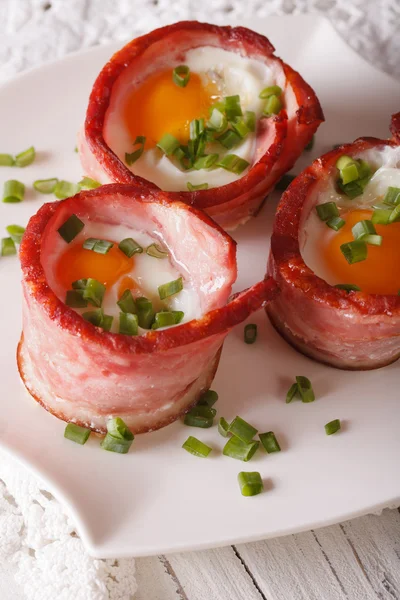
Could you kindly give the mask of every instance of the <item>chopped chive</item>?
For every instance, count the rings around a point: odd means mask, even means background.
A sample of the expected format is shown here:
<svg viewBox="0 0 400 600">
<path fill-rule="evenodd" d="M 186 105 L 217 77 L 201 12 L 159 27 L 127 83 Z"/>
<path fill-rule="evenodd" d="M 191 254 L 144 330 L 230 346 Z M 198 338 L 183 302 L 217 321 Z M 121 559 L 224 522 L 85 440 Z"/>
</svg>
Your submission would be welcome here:
<svg viewBox="0 0 400 600">
<path fill-rule="evenodd" d="M 25 190 L 25 186 L 23 183 L 16 180 L 9 180 L 4 183 L 2 202 L 7 203 L 17 203 L 21 202 L 24 198 Z"/>
<path fill-rule="evenodd" d="M 316 207 L 316 211 L 320 220 L 324 221 L 328 221 L 330 219 L 334 217 L 339 217 L 339 211 L 337 206 L 335 202 L 325 202 L 327 203 L 318 204 Z"/>
<path fill-rule="evenodd" d="M 212 448 L 208 446 L 193 436 L 189 436 L 182 446 L 186 450 L 190 453 L 196 456 L 205 458 L 209 455 L 212 450 Z"/>
<path fill-rule="evenodd" d="M 12 238 L 10 237 L 6 237 L 8 238 L 2 238 L 1 241 L 1 256 L 9 256 L 16 255 L 16 252 L 17 253 L 15 244 Z"/>
<path fill-rule="evenodd" d="M 268 98 L 264 108 L 263 113 L 266 116 L 271 116 L 274 114 L 278 114 L 282 108 L 282 103 L 280 99 L 276 95 L 272 95 L 268 97 Z"/>
<path fill-rule="evenodd" d="M 54 190 L 54 195 L 59 199 L 65 199 L 75 195 L 81 190 L 78 184 L 73 183 L 63 180 L 61 180 L 56 183 Z"/>
<path fill-rule="evenodd" d="M 83 190 L 88 190 L 95 189 L 103 185 L 99 182 L 93 179 L 86 176 L 84 176 L 78 184 L 79 188 Z"/>
<path fill-rule="evenodd" d="M 94 238 L 89 238 L 84 241 L 83 246 L 84 249 L 90 250 L 100 254 L 107 254 L 115 244 L 106 240 Z"/>
<path fill-rule="evenodd" d="M 315 395 L 310 381 L 307 377 L 303 376 L 296 376 L 296 382 L 298 387 L 298 391 L 303 403 L 307 403 L 315 401 Z"/>
<path fill-rule="evenodd" d="M 189 191 L 193 191 L 202 190 L 208 189 L 208 183 L 194 185 L 189 182 L 187 182 L 187 187 Z"/>
<path fill-rule="evenodd" d="M 20 244 L 22 240 L 22 237 L 25 231 L 25 228 L 18 225 L 10 225 L 6 227 L 6 230 L 15 244 Z"/>
<path fill-rule="evenodd" d="M 134 240 L 131 238 L 125 238 L 119 243 L 118 248 L 129 258 L 131 258 L 134 254 L 143 252 L 143 248 Z"/>
<path fill-rule="evenodd" d="M 383 237 L 380 235 L 373 234 L 369 234 L 362 237 L 363 241 L 367 244 L 369 244 L 375 246 L 380 246 L 382 245 Z"/>
<path fill-rule="evenodd" d="M 274 432 L 271 431 L 269 432 L 259 434 L 259 436 L 261 443 L 265 449 L 267 453 L 269 453 L 280 452 L 281 450 L 280 446 L 278 442 L 274 433 Z"/>
<path fill-rule="evenodd" d="M 296 175 L 288 174 L 286 174 L 282 176 L 282 177 L 278 182 L 275 187 L 275 189 L 281 191 L 285 191 L 290 184 L 296 179 Z"/>
<path fill-rule="evenodd" d="M 231 121 L 235 117 L 242 116 L 242 110 L 240 104 L 240 95 L 234 95 L 232 96 L 228 96 L 224 98 L 225 113 L 228 120 Z"/>
<path fill-rule="evenodd" d="M 349 264 L 353 264 L 365 260 L 367 257 L 368 252 L 367 245 L 363 240 L 357 240 L 340 245 L 340 249 L 344 257 Z"/>
<path fill-rule="evenodd" d="M 232 436 L 225 445 L 223 449 L 223 454 L 232 458 L 246 462 L 250 460 L 253 456 L 259 447 L 260 443 L 259 441 L 252 441 L 248 443 L 244 442 L 235 436 Z"/>
<path fill-rule="evenodd" d="M 341 229 L 345 224 L 345 222 L 342 218 L 338 217 L 332 217 L 326 221 L 326 225 L 335 231 L 337 231 Z"/>
<path fill-rule="evenodd" d="M 185 425 L 203 428 L 209 428 L 213 425 L 213 421 L 216 414 L 216 410 L 212 408 L 207 406 L 198 405 L 193 408 L 185 415 L 184 420 Z"/>
<path fill-rule="evenodd" d="M 219 419 L 218 426 L 218 430 L 221 435 L 226 438 L 227 437 L 229 437 L 229 423 L 225 420 L 226 419 L 222 417 Z"/>
<path fill-rule="evenodd" d="M 360 182 L 363 188 L 366 184 L 370 178 L 372 173 L 371 168 L 367 162 L 361 159 L 360 158 L 357 162 L 360 181 Z"/>
<path fill-rule="evenodd" d="M 159 246 L 155 243 L 153 243 L 146 248 L 146 252 L 149 256 L 160 259 L 164 259 L 168 257 L 169 255 L 168 251 L 164 250 Z"/>
<path fill-rule="evenodd" d="M 327 435 L 331 435 L 335 433 L 340 430 L 341 426 L 341 423 L 339 419 L 335 419 L 327 423 L 324 427 Z"/>
<path fill-rule="evenodd" d="M 73 423 L 68 423 L 64 431 L 64 437 L 72 441 L 81 445 L 85 444 L 90 436 L 91 430 L 80 426 Z"/>
<path fill-rule="evenodd" d="M 356 285 L 352 284 L 337 284 L 333 287 L 346 291 L 346 292 L 357 291 L 361 291 L 361 288 Z"/>
<path fill-rule="evenodd" d="M 229 432 L 241 440 L 242 442 L 249 443 L 253 440 L 254 436 L 257 434 L 258 430 L 252 426 L 240 417 L 236 416 L 229 426 Z"/>
<path fill-rule="evenodd" d="M 125 153 L 125 161 L 128 166 L 130 166 L 136 162 L 141 156 L 143 153 L 145 145 L 146 140 L 146 136 L 137 136 L 134 142 L 133 141 L 133 146 L 140 146 L 136 150 L 131 153 Z"/>
<path fill-rule="evenodd" d="M 383 201 L 385 204 L 396 205 L 400 204 L 400 188 L 389 186 L 386 193 L 384 198 Z"/>
<path fill-rule="evenodd" d="M 242 139 L 246 137 L 250 132 L 250 130 L 247 125 L 245 117 L 236 117 L 230 122 L 233 129 Z"/>
<path fill-rule="evenodd" d="M 102 309 L 99 308 L 94 310 L 83 313 L 82 314 L 83 319 L 89 322 L 93 325 L 101 328 L 106 331 L 109 331 L 111 328 L 113 320 L 113 317 L 109 315 L 105 315 Z"/>
<path fill-rule="evenodd" d="M 299 388 L 297 383 L 293 383 L 290 387 L 286 395 L 286 402 L 287 404 L 291 402 L 295 397 L 300 397 L 300 395 Z"/>
<path fill-rule="evenodd" d="M 373 224 L 378 224 L 385 225 L 389 224 L 389 220 L 392 212 L 392 210 L 388 209 L 375 209 L 372 215 L 371 220 Z"/>
<path fill-rule="evenodd" d="M 58 232 L 63 239 L 68 243 L 69 243 L 81 232 L 84 227 L 84 223 L 74 214 L 73 214 L 59 227 Z"/>
<path fill-rule="evenodd" d="M 144 329 L 150 329 L 153 322 L 155 313 L 153 309 L 152 302 L 145 297 L 140 297 L 135 299 L 136 310 L 139 326 Z"/>
<path fill-rule="evenodd" d="M 227 126 L 227 120 L 225 116 L 221 111 L 216 108 L 213 108 L 209 119 L 207 123 L 207 127 L 219 133 L 223 132 Z"/>
<path fill-rule="evenodd" d="M 14 166 L 15 164 L 15 160 L 13 156 L 9 154 L 4 153 L 0 153 L 0 166 Z"/>
<path fill-rule="evenodd" d="M 231 149 L 238 145 L 242 140 L 241 136 L 231 129 L 229 129 L 215 139 L 225 147 L 225 148 L 230 149 Z"/>
<path fill-rule="evenodd" d="M 181 276 L 177 279 L 169 282 L 158 286 L 159 299 L 163 300 L 167 298 L 180 292 L 183 288 L 183 280 Z"/>
<path fill-rule="evenodd" d="M 58 182 L 58 178 L 51 178 L 47 179 L 39 180 L 34 181 L 33 186 L 35 190 L 43 194 L 49 194 L 54 193 L 55 189 L 56 186 Z"/>
<path fill-rule="evenodd" d="M 35 149 L 33 146 L 15 156 L 15 166 L 20 167 L 25 167 L 33 163 L 33 160 L 34 162 L 36 154 Z"/>
<path fill-rule="evenodd" d="M 75 308 L 85 308 L 88 304 L 87 300 L 83 296 L 83 290 L 68 290 L 66 294 L 65 304 L 70 307 Z"/>
<path fill-rule="evenodd" d="M 359 172 L 356 163 L 351 163 L 342 168 L 340 172 L 342 182 L 344 186 L 359 179 Z"/>
<path fill-rule="evenodd" d="M 217 166 L 224 168 L 224 169 L 239 175 L 249 166 L 249 162 L 234 154 L 226 154 L 222 159 L 222 160 L 217 163 Z"/>
<path fill-rule="evenodd" d="M 203 405 L 211 407 L 218 401 L 218 393 L 213 390 L 209 390 L 202 394 L 202 395 L 197 404 L 198 405 Z"/>
<path fill-rule="evenodd" d="M 391 212 L 389 217 L 388 224 L 394 223 L 400 219 L 400 204 L 399 204 L 395 206 L 395 207 Z"/>
<path fill-rule="evenodd" d="M 211 154 L 210 154 L 197 158 L 193 164 L 193 168 L 197 169 L 195 170 L 206 169 L 212 167 L 219 158 L 219 155 L 215 153 Z M 206 185 L 208 188 L 208 184 L 203 184 L 201 185 Z"/>
<path fill-rule="evenodd" d="M 101 444 L 101 448 L 105 450 L 122 454 L 126 454 L 129 450 L 134 439 L 134 435 L 133 434 L 120 417 L 111 418 L 107 423 L 107 433 Z"/>
<path fill-rule="evenodd" d="M 246 324 L 244 328 L 244 340 L 246 344 L 254 344 L 257 338 L 257 325 L 255 324 Z"/>
<path fill-rule="evenodd" d="M 254 132 L 256 127 L 256 115 L 254 111 L 246 111 L 244 116 L 245 120 L 245 123 L 250 132 Z"/>
<path fill-rule="evenodd" d="M 175 150 L 177 150 L 180 146 L 180 141 L 172 135 L 166 132 L 162 137 L 157 144 L 157 146 L 167 157 L 173 154 Z"/>
<path fill-rule="evenodd" d="M 130 290 L 126 289 L 123 293 L 120 298 L 117 302 L 117 304 L 120 308 L 122 312 L 127 313 L 136 314 L 137 311 L 134 299 Z"/>
<path fill-rule="evenodd" d="M 263 490 L 263 482 L 261 476 L 259 472 L 240 472 L 238 475 L 238 481 L 241 492 L 242 495 L 247 497 L 254 496 L 260 494 Z"/>
<path fill-rule="evenodd" d="M 187 146 L 181 146 L 174 151 L 174 155 L 178 160 L 182 169 L 186 171 L 187 170 L 192 168 L 193 166 L 193 161 L 192 157 L 191 157 Z"/>
<path fill-rule="evenodd" d="M 120 312 L 119 319 L 119 333 L 126 335 L 134 336 L 138 335 L 138 318 L 136 314 L 129 313 L 125 312 Z"/>
<path fill-rule="evenodd" d="M 359 240 L 363 239 L 367 235 L 375 235 L 376 231 L 372 221 L 368 220 L 361 220 L 355 224 L 352 228 L 352 233 L 355 240 Z"/>
<path fill-rule="evenodd" d="M 305 151 L 311 151 L 313 148 L 315 141 L 315 135 L 313 135 L 310 141 L 304 148 Z"/>
<path fill-rule="evenodd" d="M 152 325 L 152 329 L 158 329 L 162 327 L 167 327 L 178 324 L 183 320 L 184 314 L 182 311 L 163 311 L 156 314 Z"/>
<path fill-rule="evenodd" d="M 190 77 L 190 68 L 186 65 L 178 65 L 177 67 L 173 69 L 172 76 L 173 81 L 177 86 L 182 87 L 186 87 L 189 81 Z"/>
<path fill-rule="evenodd" d="M 336 163 L 336 166 L 339 170 L 340 171 L 347 166 L 355 163 L 354 159 L 350 156 L 346 155 L 341 155 L 343 156 L 340 156 Z"/>
<path fill-rule="evenodd" d="M 278 96 L 282 94 L 282 89 L 281 87 L 276 85 L 272 85 L 265 88 L 260 92 L 259 97 L 259 98 L 264 99 L 268 98 L 273 95 Z"/>
<path fill-rule="evenodd" d="M 344 186 L 340 180 L 338 184 L 339 189 L 346 195 L 351 199 L 353 199 L 363 193 L 363 188 L 358 181 L 352 182 Z"/>
<path fill-rule="evenodd" d="M 82 278 L 73 282 L 72 283 L 71 285 L 74 290 L 83 290 L 86 288 L 87 282 L 88 281 L 86 278 Z"/>
<path fill-rule="evenodd" d="M 189 131 L 190 139 L 192 140 L 196 140 L 203 134 L 204 130 L 204 119 L 202 118 L 200 119 L 195 119 L 191 121 L 189 127 Z"/>
<path fill-rule="evenodd" d="M 83 292 L 83 297 L 97 307 L 101 307 L 103 299 L 106 289 L 105 285 L 93 278 L 88 278 L 86 286 Z"/>
</svg>

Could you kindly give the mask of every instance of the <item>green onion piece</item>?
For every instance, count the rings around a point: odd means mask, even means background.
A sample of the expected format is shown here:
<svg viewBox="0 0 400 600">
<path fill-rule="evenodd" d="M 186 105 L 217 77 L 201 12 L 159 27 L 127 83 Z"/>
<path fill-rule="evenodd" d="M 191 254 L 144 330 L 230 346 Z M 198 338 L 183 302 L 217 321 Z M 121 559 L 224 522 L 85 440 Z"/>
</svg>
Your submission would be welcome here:
<svg viewBox="0 0 400 600">
<path fill-rule="evenodd" d="M 64 437 L 72 441 L 81 445 L 85 444 L 90 436 L 91 430 L 77 425 L 69 422 L 65 428 Z"/>
<path fill-rule="evenodd" d="M 227 126 L 227 120 L 225 116 L 221 111 L 216 108 L 213 108 L 209 119 L 207 123 L 207 127 L 219 133 L 223 132 Z"/>
<path fill-rule="evenodd" d="M 213 421 L 216 414 L 216 410 L 207 406 L 198 405 L 193 408 L 185 415 L 184 420 L 184 424 L 190 426 L 204 428 L 209 428 L 213 425 Z"/>
<path fill-rule="evenodd" d="M 369 180 L 371 176 L 372 172 L 371 173 L 371 168 L 367 162 L 361 159 L 360 158 L 357 162 L 360 181 L 361 185 L 364 187 Z"/>
<path fill-rule="evenodd" d="M 340 181 L 338 183 L 338 188 L 350 198 L 353 199 L 363 193 L 363 187 L 360 182 L 361 181 L 355 181 L 345 185 Z"/>
<path fill-rule="evenodd" d="M 244 328 L 244 340 L 246 344 L 251 344 L 255 343 L 257 336 L 257 325 L 255 324 L 246 324 Z"/>
<path fill-rule="evenodd" d="M 351 157 L 347 155 L 343 155 L 337 160 L 336 165 L 336 166 L 339 170 L 340 171 L 347 166 L 355 163 L 355 160 Z"/>
<path fill-rule="evenodd" d="M 267 453 L 269 453 L 280 452 L 281 450 L 280 446 L 278 442 L 274 433 L 274 432 L 270 431 L 265 433 L 259 434 L 259 436 L 261 443 L 265 449 Z"/>
<path fill-rule="evenodd" d="M 352 284 L 337 284 L 333 287 L 346 291 L 346 292 L 357 291 L 361 291 L 361 288 L 356 285 Z"/>
<path fill-rule="evenodd" d="M 236 117 L 230 122 L 233 129 L 242 139 L 246 137 L 250 132 L 250 130 L 247 125 L 245 117 Z"/>
<path fill-rule="evenodd" d="M 251 111 L 246 111 L 244 116 L 246 125 L 249 130 L 249 131 L 254 132 L 256 127 L 256 116 L 255 112 Z"/>
<path fill-rule="evenodd" d="M 305 151 L 311 151 L 313 148 L 315 141 L 315 135 L 313 135 L 310 141 L 304 148 Z"/>
<path fill-rule="evenodd" d="M 10 237 L 6 237 L 8 238 L 2 238 L 1 241 L 1 256 L 9 256 L 16 255 L 16 247 L 14 242 L 12 238 Z"/>
<path fill-rule="evenodd" d="M 215 139 L 225 147 L 225 148 L 230 149 L 231 149 L 236 146 L 240 143 L 242 139 L 241 136 L 231 129 L 229 129 Z"/>
<path fill-rule="evenodd" d="M 400 204 L 400 188 L 389 186 L 386 193 L 384 198 L 383 201 L 385 204 L 396 205 Z"/>
<path fill-rule="evenodd" d="M 120 312 L 119 319 L 119 333 L 126 335 L 134 336 L 138 335 L 138 318 L 136 314 L 129 313 L 125 312 Z"/>
<path fill-rule="evenodd" d="M 172 135 L 166 132 L 161 139 L 157 144 L 157 147 L 162 151 L 163 151 L 166 156 L 172 155 L 180 146 L 179 140 Z"/>
<path fill-rule="evenodd" d="M 356 163 L 350 163 L 341 169 L 340 174 L 342 181 L 343 185 L 356 181 L 360 178 L 358 168 Z"/>
<path fill-rule="evenodd" d="M 16 203 L 21 202 L 24 198 L 25 191 L 25 187 L 23 183 L 16 180 L 9 180 L 4 183 L 2 202 L 7 203 Z"/>
<path fill-rule="evenodd" d="M 282 177 L 278 182 L 275 187 L 276 190 L 285 191 L 287 188 L 292 182 L 292 181 L 296 179 L 296 175 L 288 174 L 286 174 L 282 176 Z"/>
<path fill-rule="evenodd" d="M 152 329 L 157 329 L 163 327 L 168 327 L 177 324 L 183 320 L 184 314 L 182 311 L 161 311 L 155 315 L 155 319 L 152 325 Z"/>
<path fill-rule="evenodd" d="M 203 190 L 208 189 L 208 183 L 194 185 L 189 182 L 187 182 L 187 187 L 189 191 Z"/>
<path fill-rule="evenodd" d="M 226 419 L 222 417 L 219 419 L 218 426 L 218 430 L 221 435 L 222 436 L 226 438 L 227 437 L 229 437 L 229 423 L 225 420 Z"/>
<path fill-rule="evenodd" d="M 152 302 L 145 297 L 140 297 L 135 299 L 136 310 L 139 326 L 144 329 L 150 329 L 154 319 L 154 312 Z"/>
<path fill-rule="evenodd" d="M 363 241 L 367 244 L 369 244 L 375 246 L 381 246 L 382 244 L 383 239 L 381 235 L 371 234 L 363 236 Z"/>
<path fill-rule="evenodd" d="M 260 443 L 259 441 L 252 441 L 249 443 L 244 442 L 238 438 L 234 436 L 232 436 L 225 445 L 223 449 L 223 454 L 230 457 L 246 462 L 250 460 L 253 456 L 259 447 Z"/>
<path fill-rule="evenodd" d="M 276 85 L 272 85 L 265 88 L 260 92 L 259 97 L 259 98 L 264 99 L 269 98 L 269 97 L 274 95 L 278 96 L 282 94 L 282 89 L 281 87 Z"/>
<path fill-rule="evenodd" d="M 331 435 L 335 433 L 340 430 L 341 426 L 341 423 L 339 419 L 335 419 L 325 425 L 325 431 L 327 435 Z"/>
<path fill-rule="evenodd" d="M 371 220 L 363 220 L 356 223 L 352 228 L 352 232 L 354 239 L 359 240 L 364 238 L 364 236 L 372 234 L 376 234 L 376 230 Z"/>
<path fill-rule="evenodd" d="M 242 110 L 240 104 L 240 95 L 234 95 L 232 96 L 228 96 L 224 98 L 225 112 L 227 118 L 230 122 L 234 117 L 242 116 Z"/>
<path fill-rule="evenodd" d="M 197 404 L 198 405 L 203 405 L 211 407 L 218 401 L 218 393 L 213 390 L 209 390 L 202 394 L 202 395 L 200 399 Z"/>
<path fill-rule="evenodd" d="M 226 154 L 222 159 L 222 160 L 217 163 L 217 166 L 224 168 L 224 169 L 239 175 L 250 165 L 246 160 L 241 158 L 234 154 Z"/>
<path fill-rule="evenodd" d="M 365 260 L 367 257 L 368 252 L 367 245 L 363 240 L 356 240 L 341 245 L 340 249 L 347 262 L 351 264 Z"/>
<path fill-rule="evenodd" d="M 400 204 L 398 205 L 396 205 L 394 209 L 391 212 L 389 217 L 388 224 L 390 224 L 399 220 L 400 218 Z"/>
<path fill-rule="evenodd" d="M 339 217 L 339 211 L 337 206 L 335 202 L 325 202 L 327 203 L 318 204 L 316 207 L 316 211 L 321 221 L 326 221 L 334 217 Z"/>
<path fill-rule="evenodd" d="M 81 232 L 84 227 L 84 223 L 73 213 L 63 224 L 58 230 L 58 232 L 63 239 L 68 243 L 69 243 Z"/>
<path fill-rule="evenodd" d="M 208 446 L 193 436 L 189 436 L 182 446 L 186 450 L 190 453 L 196 456 L 205 458 L 209 455 L 212 450 L 212 448 Z"/>
<path fill-rule="evenodd" d="M 315 401 L 315 395 L 310 381 L 307 377 L 303 376 L 296 376 L 296 382 L 298 387 L 298 391 L 302 400 L 302 402 L 307 403 Z"/>
<path fill-rule="evenodd" d="M 65 304 L 70 307 L 75 308 L 85 308 L 88 304 L 87 300 L 83 296 L 83 290 L 69 290 L 66 294 Z"/>
<path fill-rule="evenodd" d="M 372 215 L 371 220 L 373 224 L 378 224 L 385 225 L 389 224 L 389 220 L 392 212 L 392 210 L 388 209 L 375 209 Z"/>
<path fill-rule="evenodd" d="M 35 149 L 33 146 L 15 156 L 15 166 L 20 167 L 25 167 L 33 163 L 33 160 L 34 162 L 36 154 Z"/>
<path fill-rule="evenodd" d="M 263 482 L 261 476 L 259 472 L 240 472 L 238 475 L 238 480 L 241 492 L 242 495 L 247 497 L 254 496 L 260 494 L 263 490 Z"/>
<path fill-rule="evenodd" d="M 15 160 L 13 156 L 9 154 L 2 153 L 1 155 L 0 153 L 0 166 L 14 166 L 15 164 Z"/>
<path fill-rule="evenodd" d="M 103 185 L 99 182 L 91 178 L 84 176 L 81 181 L 79 181 L 78 185 L 80 189 L 87 190 L 95 189 Z"/>
<path fill-rule="evenodd" d="M 54 195 L 59 199 L 65 199 L 69 197 L 73 196 L 79 192 L 80 188 L 78 184 L 73 183 L 63 180 L 61 180 L 56 183 L 54 190 Z"/>
<path fill-rule="evenodd" d="M 177 86 L 182 87 L 186 87 L 189 81 L 190 77 L 190 70 L 188 66 L 186 65 L 180 65 L 173 69 L 172 76 L 173 81 Z"/>
<path fill-rule="evenodd" d="M 286 395 L 286 402 L 287 404 L 291 402 L 295 397 L 300 397 L 300 395 L 299 388 L 297 383 L 293 383 L 290 387 Z"/>
<path fill-rule="evenodd" d="M 181 168 L 186 171 L 187 170 L 192 168 L 193 166 L 193 159 L 190 154 L 187 146 L 181 146 L 174 151 L 174 156 L 179 160 Z"/>
<path fill-rule="evenodd" d="M 126 454 L 129 450 L 135 437 L 120 417 L 111 418 L 107 423 L 107 433 L 100 445 L 102 449 L 122 454 Z"/>
<path fill-rule="evenodd" d="M 282 103 L 280 99 L 275 95 L 272 95 L 268 97 L 268 98 L 264 108 L 263 113 L 266 116 L 271 116 L 274 114 L 278 114 L 282 108 Z"/>
<path fill-rule="evenodd" d="M 195 119 L 190 122 L 189 129 L 190 139 L 192 140 L 196 140 L 203 134 L 204 130 L 204 119 L 202 118 L 200 119 Z"/>
<path fill-rule="evenodd" d="M 181 276 L 177 279 L 169 282 L 158 286 L 158 291 L 160 299 L 163 300 L 175 294 L 180 292 L 183 288 L 183 280 Z"/>
<path fill-rule="evenodd" d="M 83 297 L 97 307 L 101 307 L 103 299 L 106 289 L 105 285 L 93 278 L 88 278 L 86 286 L 83 292 Z"/>
<path fill-rule="evenodd" d="M 134 240 L 131 238 L 125 238 L 119 243 L 118 248 L 129 258 L 131 258 L 134 254 L 143 252 L 143 248 Z"/>
<path fill-rule="evenodd" d="M 87 238 L 83 244 L 83 248 L 89 250 L 93 251 L 100 254 L 107 254 L 114 245 L 113 243 L 106 240 L 99 239 L 95 238 Z"/>
<path fill-rule="evenodd" d="M 6 227 L 6 230 L 15 244 L 20 244 L 22 239 L 22 237 L 25 231 L 25 228 L 18 225 L 10 225 Z"/>
<path fill-rule="evenodd" d="M 102 309 L 100 308 L 92 311 L 87 311 L 89 312 L 82 313 L 82 317 L 93 325 L 101 328 L 106 331 L 109 331 L 111 328 L 113 320 L 113 317 L 109 315 L 105 315 Z"/>
<path fill-rule="evenodd" d="M 248 443 L 252 442 L 255 435 L 257 434 L 258 430 L 252 426 L 240 417 L 236 416 L 229 426 L 229 432 L 238 438 L 243 442 Z"/>
<path fill-rule="evenodd" d="M 122 312 L 127 313 L 136 314 L 137 311 L 134 299 L 130 290 L 126 289 L 123 293 L 119 300 L 118 299 L 117 304 L 120 308 Z"/>
<path fill-rule="evenodd" d="M 78 290 L 83 290 L 86 288 L 87 282 L 88 280 L 85 278 L 74 281 L 72 284 L 71 283 L 73 289 Z"/>
<path fill-rule="evenodd" d="M 326 225 L 335 231 L 339 230 L 345 225 L 345 221 L 339 217 L 332 217 L 326 221 Z"/>
<path fill-rule="evenodd" d="M 125 161 L 128 166 L 130 166 L 140 158 L 143 153 L 145 145 L 146 140 L 146 136 L 137 136 L 134 142 L 133 141 L 133 146 L 140 146 L 136 150 L 131 153 L 125 153 Z"/>
<path fill-rule="evenodd" d="M 159 246 L 157 244 L 153 243 L 146 248 L 146 253 L 150 256 L 155 258 L 162 259 L 166 258 L 170 255 L 169 254 L 166 250 L 164 250 Z"/>
<path fill-rule="evenodd" d="M 58 182 L 58 178 L 48 178 L 50 179 L 38 180 L 34 181 L 33 186 L 35 190 L 43 194 L 49 194 L 54 193 L 55 189 L 56 186 Z"/>
<path fill-rule="evenodd" d="M 214 154 L 210 154 L 197 158 L 194 163 L 193 166 L 196 170 L 205 169 L 207 169 L 214 165 L 217 160 L 218 160 L 219 156 L 218 154 L 212 153 Z M 208 188 L 208 184 L 203 184 L 201 185 L 206 185 Z"/>
</svg>

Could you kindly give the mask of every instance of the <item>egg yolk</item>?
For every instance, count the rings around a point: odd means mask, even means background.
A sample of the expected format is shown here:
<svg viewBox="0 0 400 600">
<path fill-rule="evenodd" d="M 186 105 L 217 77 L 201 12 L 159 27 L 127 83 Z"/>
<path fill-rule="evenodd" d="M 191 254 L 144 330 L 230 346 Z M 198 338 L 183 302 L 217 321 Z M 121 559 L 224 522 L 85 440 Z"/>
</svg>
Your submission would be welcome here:
<svg viewBox="0 0 400 600">
<path fill-rule="evenodd" d="M 56 277 L 58 282 L 67 290 L 71 289 L 72 282 L 83 278 L 91 278 L 95 279 L 103 284 L 108 288 L 114 284 L 120 277 L 130 272 L 133 267 L 133 257 L 129 258 L 118 248 L 118 244 L 114 243 L 114 246 L 105 254 L 97 253 L 91 250 L 84 249 L 79 242 L 69 247 L 60 257 L 56 266 Z"/>
<path fill-rule="evenodd" d="M 338 283 L 347 283 L 357 285 L 364 292 L 374 294 L 397 294 L 400 287 L 400 248 L 399 244 L 400 236 L 400 222 L 387 225 L 375 225 L 376 233 L 382 236 L 382 242 L 381 246 L 368 245 L 368 254 L 365 260 L 352 264 L 348 264 L 340 249 L 341 245 L 354 240 L 351 230 L 356 223 L 362 220 L 370 220 L 373 212 L 369 210 L 355 210 L 341 216 L 347 222 L 324 246 L 321 250 L 325 264 Z"/>
<path fill-rule="evenodd" d="M 216 100 L 220 99 L 217 86 L 211 81 L 205 85 L 198 74 L 191 72 L 188 84 L 184 87 L 180 87 L 174 83 L 172 76 L 172 68 L 168 70 L 151 75 L 136 89 L 128 96 L 125 106 L 124 117 L 127 128 L 133 140 L 139 135 L 146 137 L 146 149 L 154 147 L 164 134 L 170 133 L 182 143 L 186 143 L 189 138 L 189 126 L 192 119 L 209 118 L 209 108 Z"/>
</svg>

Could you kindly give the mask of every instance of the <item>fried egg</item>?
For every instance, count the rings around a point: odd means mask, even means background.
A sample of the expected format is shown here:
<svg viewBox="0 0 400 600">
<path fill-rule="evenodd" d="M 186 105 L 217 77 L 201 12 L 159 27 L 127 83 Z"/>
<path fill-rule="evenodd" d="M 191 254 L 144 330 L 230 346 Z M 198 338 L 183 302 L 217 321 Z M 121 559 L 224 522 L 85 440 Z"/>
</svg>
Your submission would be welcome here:
<svg viewBox="0 0 400 600">
<path fill-rule="evenodd" d="M 368 244 L 368 254 L 365 260 L 351 264 L 347 262 L 340 248 L 342 244 L 353 241 L 352 227 L 361 220 L 370 220 L 374 210 L 373 205 L 381 203 L 389 187 L 400 188 L 400 148 L 385 147 L 380 150 L 367 150 L 354 158 L 365 160 L 375 172 L 361 194 L 352 200 L 337 191 L 333 177 L 324 188 L 317 191 L 318 197 L 310 200 L 310 209 L 304 211 L 304 219 L 301 225 L 300 247 L 303 259 L 313 272 L 331 285 L 344 284 L 356 285 L 364 292 L 374 294 L 397 294 L 400 289 L 400 222 L 384 225 L 375 224 L 376 233 L 382 236 L 382 243 L 379 247 Z M 332 201 L 336 203 L 345 225 L 337 232 L 329 228 L 317 215 L 314 205 Z"/>
<path fill-rule="evenodd" d="M 189 125 L 192 120 L 201 118 L 208 119 L 210 108 L 214 103 L 227 96 L 239 95 L 242 111 L 254 111 L 257 120 L 261 117 L 266 101 L 259 98 L 260 90 L 274 83 L 273 75 L 269 67 L 258 60 L 252 59 L 216 47 L 202 47 L 188 51 L 181 61 L 190 68 L 190 78 L 186 87 L 179 87 L 173 82 L 172 73 L 177 64 L 165 66 L 164 70 L 149 74 L 143 81 L 125 79 L 113 94 L 105 122 L 104 135 L 106 142 L 120 159 L 125 163 L 125 154 L 133 151 L 133 143 L 137 136 L 144 136 L 146 140 L 144 151 L 139 159 L 129 167 L 134 174 L 153 182 L 165 191 L 186 191 L 188 182 L 195 185 L 207 183 L 209 188 L 225 185 L 245 175 L 248 169 L 239 175 L 220 168 L 185 171 L 156 147 L 157 142 L 168 132 L 183 144 L 187 143 L 189 136 Z M 256 132 L 250 132 L 233 150 L 226 150 L 219 144 L 213 150 L 221 155 L 233 153 L 244 159 L 251 165 L 256 152 Z"/>
</svg>

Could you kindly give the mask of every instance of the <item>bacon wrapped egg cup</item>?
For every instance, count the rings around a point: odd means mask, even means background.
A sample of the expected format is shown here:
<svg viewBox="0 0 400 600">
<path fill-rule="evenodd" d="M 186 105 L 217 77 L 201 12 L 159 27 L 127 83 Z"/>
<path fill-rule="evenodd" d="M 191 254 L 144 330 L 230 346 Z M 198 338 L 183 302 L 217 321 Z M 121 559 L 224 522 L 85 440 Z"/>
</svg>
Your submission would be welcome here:
<svg viewBox="0 0 400 600">
<path fill-rule="evenodd" d="M 195 22 L 181 22 L 154 31 L 132 41 L 115 54 L 102 70 L 93 87 L 89 102 L 84 129 L 81 133 L 78 147 L 85 174 L 101 182 L 140 183 L 145 181 L 155 189 L 178 192 L 182 201 L 203 209 L 226 229 L 233 229 L 257 212 L 264 199 L 284 173 L 290 169 L 323 120 L 323 114 L 315 93 L 296 71 L 274 55 L 274 48 L 266 37 L 242 27 L 222 27 Z"/>
</svg>

